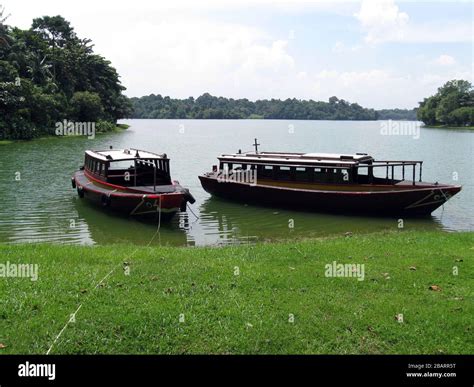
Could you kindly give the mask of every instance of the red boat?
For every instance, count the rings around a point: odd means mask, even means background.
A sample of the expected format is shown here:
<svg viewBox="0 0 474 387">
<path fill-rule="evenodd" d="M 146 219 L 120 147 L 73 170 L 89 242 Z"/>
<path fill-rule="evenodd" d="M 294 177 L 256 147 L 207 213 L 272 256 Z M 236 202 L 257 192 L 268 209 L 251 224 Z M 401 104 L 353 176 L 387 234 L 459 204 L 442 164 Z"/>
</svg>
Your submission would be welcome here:
<svg viewBox="0 0 474 387">
<path fill-rule="evenodd" d="M 213 171 L 199 176 L 203 188 L 211 194 L 233 200 L 266 205 L 315 211 L 339 213 L 358 213 L 374 215 L 388 215 L 419 216 L 428 215 L 460 191 L 462 186 L 422 182 L 422 161 L 377 161 L 366 153 L 346 154 L 261 152 L 255 139 L 255 151 L 225 154 L 218 158 L 220 166 L 214 165 Z M 412 180 L 406 180 L 409 174 Z"/>
<path fill-rule="evenodd" d="M 188 189 L 184 188 L 176 181 L 172 181 L 170 175 L 170 161 L 165 153 L 161 155 L 137 149 L 112 149 L 104 151 L 85 151 L 85 165 L 72 176 L 72 187 L 76 189 L 79 196 L 108 209 L 136 217 L 159 217 L 163 220 L 169 219 L 177 212 L 186 210 L 187 202 L 194 203 L 194 199 Z"/>
</svg>

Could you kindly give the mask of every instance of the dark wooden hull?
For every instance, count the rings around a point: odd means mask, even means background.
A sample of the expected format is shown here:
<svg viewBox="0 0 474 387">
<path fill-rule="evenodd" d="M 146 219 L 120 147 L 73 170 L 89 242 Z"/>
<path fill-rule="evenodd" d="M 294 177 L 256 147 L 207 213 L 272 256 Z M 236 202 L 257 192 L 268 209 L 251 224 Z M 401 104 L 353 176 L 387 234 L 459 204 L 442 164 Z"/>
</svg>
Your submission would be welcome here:
<svg viewBox="0 0 474 387">
<path fill-rule="evenodd" d="M 160 193 L 138 192 L 129 192 L 126 190 L 119 190 L 91 180 L 83 171 L 77 171 L 72 178 L 73 185 L 77 190 L 79 196 L 95 205 L 99 206 L 105 210 L 110 211 L 124 215 L 154 220 L 160 218 L 165 221 L 171 219 L 182 207 L 186 205 L 186 194 L 180 191 L 181 187 L 177 186 L 175 192 Z"/>
<path fill-rule="evenodd" d="M 220 182 L 213 176 L 201 175 L 199 178 L 203 187 L 208 193 L 228 199 L 249 203 L 309 211 L 340 213 L 346 214 L 351 213 L 384 216 L 427 216 L 461 190 L 461 186 L 426 184 L 416 186 L 404 185 L 397 189 L 392 188 L 385 190 L 375 190 L 353 191 L 321 190 L 281 187 L 258 184 L 254 185 L 236 182 Z"/>
</svg>

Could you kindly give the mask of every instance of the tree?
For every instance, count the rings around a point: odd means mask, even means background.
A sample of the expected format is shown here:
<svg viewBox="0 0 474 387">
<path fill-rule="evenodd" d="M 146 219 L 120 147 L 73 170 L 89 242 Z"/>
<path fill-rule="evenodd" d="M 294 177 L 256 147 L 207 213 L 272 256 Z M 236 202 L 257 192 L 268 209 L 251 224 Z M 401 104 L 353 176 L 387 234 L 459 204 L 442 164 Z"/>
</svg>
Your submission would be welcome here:
<svg viewBox="0 0 474 387">
<path fill-rule="evenodd" d="M 450 124 L 450 113 L 455 110 L 459 107 L 459 94 L 455 91 L 453 91 L 441 98 L 437 106 L 435 116 L 437 121 L 444 124 Z"/>
<path fill-rule="evenodd" d="M 103 108 L 101 100 L 98 94 L 86 91 L 84 92 L 76 92 L 71 99 L 70 103 L 71 115 L 72 119 L 76 121 L 83 122 L 97 122 L 101 117 L 103 113 Z"/>
<path fill-rule="evenodd" d="M 417 112 L 417 117 L 427 125 L 457 125 L 461 126 L 473 124 L 470 118 L 470 110 L 458 110 L 461 108 L 467 108 L 474 107 L 474 92 L 470 82 L 463 80 L 452 80 L 440 87 L 435 95 L 424 99 L 421 103 Z"/>
<path fill-rule="evenodd" d="M 44 40 L 48 41 L 49 45 L 53 47 L 64 47 L 69 42 L 77 42 L 77 37 L 69 22 L 64 19 L 63 16 L 52 16 L 54 17 L 46 16 L 34 19 L 32 25 L 31 29 L 41 35 Z"/>
<path fill-rule="evenodd" d="M 462 126 L 465 125 L 474 125 L 474 107 L 461 107 L 451 112 L 449 116 L 450 122 L 456 125 Z"/>
<path fill-rule="evenodd" d="M 30 29 L 11 28 L 5 24 L 4 8 L 0 8 L 0 139 L 27 139 L 46 134 L 54 133 L 55 123 L 64 119 L 88 122 L 100 122 L 102 128 L 109 129 L 114 127 L 119 118 L 131 116 L 131 102 L 123 94 L 124 87 L 120 83 L 119 75 L 108 60 L 93 52 L 90 40 L 78 38 L 69 22 L 60 16 L 35 18 Z"/>
</svg>

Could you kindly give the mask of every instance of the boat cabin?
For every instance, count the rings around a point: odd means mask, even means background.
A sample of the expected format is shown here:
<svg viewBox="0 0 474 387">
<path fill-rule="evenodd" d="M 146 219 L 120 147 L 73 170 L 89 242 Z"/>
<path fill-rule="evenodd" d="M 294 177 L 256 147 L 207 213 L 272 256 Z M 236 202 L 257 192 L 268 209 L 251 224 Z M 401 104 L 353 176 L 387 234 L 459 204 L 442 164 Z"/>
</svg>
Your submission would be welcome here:
<svg viewBox="0 0 474 387">
<path fill-rule="evenodd" d="M 347 154 L 317 153 L 248 152 L 240 152 L 233 154 L 225 154 L 219 157 L 219 169 L 214 165 L 214 172 L 229 174 L 245 171 L 256 171 L 257 180 L 285 181 L 303 183 L 358 184 L 381 184 L 392 185 L 404 181 L 406 176 L 411 177 L 411 181 L 415 184 L 417 166 L 418 168 L 419 179 L 421 183 L 422 161 L 377 161 L 371 156 L 365 153 Z"/>
<path fill-rule="evenodd" d="M 103 151 L 95 151 L 87 150 L 85 153 L 84 170 L 91 178 L 111 184 L 128 187 L 169 185 L 171 184 L 170 167 L 170 162 L 166 154 L 161 155 L 136 149 L 111 149 Z"/>
</svg>

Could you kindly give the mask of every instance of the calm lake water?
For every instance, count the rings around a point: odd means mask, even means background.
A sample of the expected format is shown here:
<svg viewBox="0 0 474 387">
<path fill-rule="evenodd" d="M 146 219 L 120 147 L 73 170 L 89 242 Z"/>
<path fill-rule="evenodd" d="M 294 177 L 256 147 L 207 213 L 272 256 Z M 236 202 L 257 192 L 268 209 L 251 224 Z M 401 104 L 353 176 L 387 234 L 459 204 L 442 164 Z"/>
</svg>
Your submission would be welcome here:
<svg viewBox="0 0 474 387">
<path fill-rule="evenodd" d="M 254 120 L 125 120 L 131 126 L 127 131 L 97 136 L 94 140 L 83 137 L 51 138 L 0 146 L 0 242 L 47 242 L 81 244 L 131 243 L 147 245 L 157 226 L 108 214 L 78 198 L 70 183 L 70 177 L 82 162 L 85 149 L 127 148 L 132 147 L 168 154 L 171 159 L 172 177 L 189 188 L 197 200 L 191 207 L 195 215 L 188 211 L 177 216 L 168 224 L 162 225 L 159 236 L 153 243 L 176 245 L 210 245 L 253 242 L 253 241 L 325 236 L 331 234 L 350 232 L 366 232 L 397 228 L 397 219 L 389 219 L 297 212 L 239 204 L 211 197 L 200 186 L 198 174 L 210 170 L 220 153 L 251 150 L 254 138 L 258 137 L 262 151 L 327 152 L 343 153 L 366 152 L 379 159 L 401 159 L 424 160 L 423 180 L 462 184 L 464 189 L 428 219 L 405 219 L 405 229 L 474 230 L 474 170 L 473 166 L 474 132 L 470 131 L 421 128 L 420 136 L 381 135 L 382 122 Z M 295 224 L 293 229 L 289 228 L 290 219 Z"/>
</svg>

